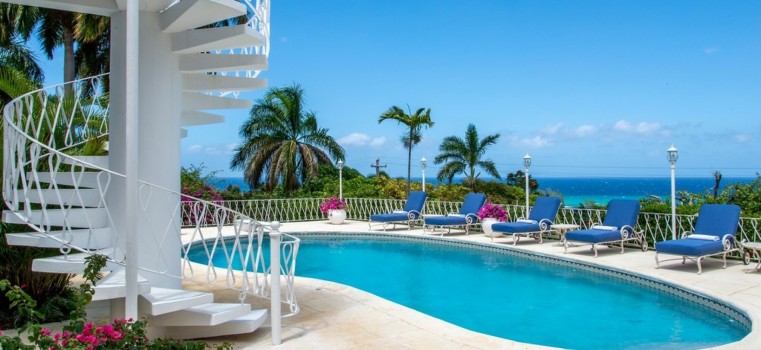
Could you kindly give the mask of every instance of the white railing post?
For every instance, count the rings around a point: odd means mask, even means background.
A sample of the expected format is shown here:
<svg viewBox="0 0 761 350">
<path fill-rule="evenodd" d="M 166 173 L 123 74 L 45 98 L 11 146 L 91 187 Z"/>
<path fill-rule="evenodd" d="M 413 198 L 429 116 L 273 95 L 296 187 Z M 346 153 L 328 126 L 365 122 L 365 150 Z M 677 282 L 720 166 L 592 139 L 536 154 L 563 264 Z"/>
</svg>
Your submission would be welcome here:
<svg viewBox="0 0 761 350">
<path fill-rule="evenodd" d="M 270 241 L 270 286 L 271 308 L 270 312 L 272 341 L 273 345 L 277 345 L 281 344 L 281 304 L 280 281 L 280 248 L 281 232 L 279 231 L 280 223 L 276 221 L 271 222 Z"/>
<path fill-rule="evenodd" d="M 138 319 L 138 290 L 137 281 L 138 277 L 137 226 L 136 220 L 138 209 L 138 186 L 137 182 L 138 172 L 138 133 L 139 127 L 138 122 L 139 100 L 138 81 L 139 73 L 138 69 L 139 53 L 139 4 L 137 0 L 132 0 L 127 3 L 126 25 L 127 29 L 126 36 L 126 79 L 125 84 L 126 100 L 126 165 L 125 169 L 126 179 L 126 232 L 126 278 L 125 318 Z"/>
</svg>

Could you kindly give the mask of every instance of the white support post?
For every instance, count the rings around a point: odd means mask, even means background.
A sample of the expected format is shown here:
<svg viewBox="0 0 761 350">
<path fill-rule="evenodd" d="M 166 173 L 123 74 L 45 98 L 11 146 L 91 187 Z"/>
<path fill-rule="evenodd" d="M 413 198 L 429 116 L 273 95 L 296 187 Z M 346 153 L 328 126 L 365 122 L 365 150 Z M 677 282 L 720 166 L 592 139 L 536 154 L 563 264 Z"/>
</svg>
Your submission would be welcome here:
<svg viewBox="0 0 761 350">
<path fill-rule="evenodd" d="M 125 105 L 126 125 L 126 199 L 126 229 L 125 233 L 126 249 L 126 279 L 125 318 L 137 320 L 138 316 L 138 296 L 137 275 L 138 263 L 137 224 L 135 219 L 137 215 L 138 142 L 139 80 L 138 64 L 139 60 L 139 0 L 128 0 L 126 11 L 126 68 Z"/>
<path fill-rule="evenodd" d="M 529 200 L 530 196 L 529 187 L 529 176 L 528 178 L 529 173 L 529 169 L 527 166 L 525 169 L 525 177 L 524 175 L 525 183 L 525 217 L 528 218 L 529 214 Z"/>
<path fill-rule="evenodd" d="M 676 207 L 675 184 L 675 165 L 678 158 L 678 150 L 672 145 L 667 151 L 667 158 L 670 164 L 671 186 L 671 203 L 672 235 L 672 239 L 676 239 Z"/>
<path fill-rule="evenodd" d="M 676 239 L 676 207 L 675 184 L 675 163 L 671 163 L 670 169 L 671 173 L 670 172 L 671 178 L 671 204 L 672 234 L 672 239 Z"/>
<path fill-rule="evenodd" d="M 277 345 L 281 344 L 281 312 L 280 273 L 280 252 L 281 232 L 279 231 L 280 223 L 274 220 L 271 224 L 271 230 L 269 234 L 270 238 L 270 286 L 271 308 L 270 313 L 272 340 L 273 345 Z"/>
</svg>

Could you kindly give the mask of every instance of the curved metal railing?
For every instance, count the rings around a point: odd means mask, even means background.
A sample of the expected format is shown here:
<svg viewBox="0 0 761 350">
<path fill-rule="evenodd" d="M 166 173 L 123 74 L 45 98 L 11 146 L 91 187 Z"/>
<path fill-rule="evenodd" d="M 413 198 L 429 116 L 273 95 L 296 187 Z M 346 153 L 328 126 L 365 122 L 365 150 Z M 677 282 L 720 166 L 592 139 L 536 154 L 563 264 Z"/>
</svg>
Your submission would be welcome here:
<svg viewBox="0 0 761 350">
<path fill-rule="evenodd" d="M 114 196 L 114 188 L 124 187 L 125 175 L 112 171 L 81 154 L 93 151 L 103 151 L 108 134 L 108 97 L 105 93 L 105 74 L 74 82 L 56 85 L 30 92 L 9 102 L 3 110 L 4 141 L 3 146 L 3 197 L 12 214 L 40 235 L 57 243 L 59 250 L 67 259 L 72 253 L 103 254 L 114 264 L 125 265 L 124 243 L 109 206 L 109 196 Z M 217 277 L 218 269 L 206 269 L 206 282 L 221 284 L 240 291 L 241 302 L 248 294 L 268 298 L 270 266 L 265 263 L 262 245 L 268 224 L 226 207 L 139 180 L 139 217 L 129 219 L 139 223 L 141 237 L 151 239 L 157 252 L 177 250 L 181 242 L 201 241 L 230 242 L 238 253 L 228 255 L 228 266 L 222 278 Z M 293 315 L 299 311 L 292 287 L 299 244 L 298 238 L 283 234 L 281 270 L 287 273 L 284 303 L 288 304 Z M 195 270 L 184 255 L 178 262 L 176 256 L 157 254 L 154 268 L 140 270 L 185 279 L 192 278 Z M 234 270 L 231 258 L 257 267 L 250 272 Z M 172 265 L 179 263 L 186 269 L 172 276 Z M 219 251 L 207 251 L 210 260 Z M 191 211 L 183 211 L 192 202 Z"/>
</svg>

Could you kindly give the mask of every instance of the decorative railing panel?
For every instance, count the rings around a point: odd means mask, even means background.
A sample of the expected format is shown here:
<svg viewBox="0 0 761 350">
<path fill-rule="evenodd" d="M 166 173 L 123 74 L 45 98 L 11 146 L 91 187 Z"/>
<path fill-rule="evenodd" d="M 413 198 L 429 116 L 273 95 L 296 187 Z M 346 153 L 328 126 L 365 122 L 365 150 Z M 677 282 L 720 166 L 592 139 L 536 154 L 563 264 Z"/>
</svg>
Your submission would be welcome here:
<svg viewBox="0 0 761 350">
<path fill-rule="evenodd" d="M 258 217 L 286 222 L 295 221 L 326 220 L 326 216 L 319 211 L 320 198 L 297 198 L 293 199 L 283 199 L 224 201 L 220 204 L 253 217 Z M 406 201 L 394 199 L 359 198 L 344 198 L 347 204 L 347 218 L 351 220 L 367 221 L 372 213 L 386 213 L 403 208 Z M 640 213 L 638 221 L 638 228 L 644 231 L 652 249 L 654 242 L 671 239 L 672 234 L 671 229 L 672 215 L 663 213 Z M 605 215 L 605 209 L 560 208 L 555 223 L 576 224 L 583 228 L 588 228 L 594 224 L 601 223 Z M 737 236 L 738 240 L 761 241 L 759 230 L 761 226 L 761 218 L 744 218 L 740 219 Z M 458 212 L 461 202 L 434 201 L 428 200 L 425 205 L 424 213 L 439 215 Z M 677 238 L 684 232 L 692 231 L 696 216 L 692 215 L 676 215 Z M 526 217 L 526 206 L 503 204 L 511 220 Z"/>
<path fill-rule="evenodd" d="M 107 256 L 112 264 L 125 264 L 123 228 L 117 225 L 107 198 L 114 195 L 114 188 L 125 188 L 125 176 L 90 162 L 82 153 L 103 153 L 108 136 L 108 97 L 103 94 L 106 74 L 78 81 L 49 87 L 28 93 L 8 103 L 3 110 L 3 197 L 7 206 L 20 221 L 25 223 L 39 235 L 55 242 L 61 254 L 67 257 L 74 253 L 99 254 Z M 220 283 L 240 291 L 241 301 L 249 294 L 267 298 L 271 265 L 265 263 L 262 247 L 269 225 L 220 205 L 186 195 L 139 180 L 137 217 L 124 219 L 137 222 L 141 243 L 155 249 L 155 254 L 143 258 L 158 260 L 140 270 L 177 278 L 193 278 L 196 272 L 203 272 L 207 283 Z M 283 233 L 280 245 L 280 263 L 286 284 L 281 300 L 290 306 L 290 315 L 298 312 L 293 286 L 299 239 Z M 205 247 L 233 249 L 205 249 L 207 255 L 225 254 L 227 269 L 202 268 L 190 263 L 184 254 L 181 261 L 176 260 L 181 250 L 188 252 L 180 243 L 196 240 Z M 290 203 L 286 206 L 278 206 L 280 213 L 293 212 L 300 204 Z M 252 269 L 239 272 L 231 266 L 236 259 Z M 180 272 L 176 273 L 178 265 L 182 265 Z"/>
</svg>

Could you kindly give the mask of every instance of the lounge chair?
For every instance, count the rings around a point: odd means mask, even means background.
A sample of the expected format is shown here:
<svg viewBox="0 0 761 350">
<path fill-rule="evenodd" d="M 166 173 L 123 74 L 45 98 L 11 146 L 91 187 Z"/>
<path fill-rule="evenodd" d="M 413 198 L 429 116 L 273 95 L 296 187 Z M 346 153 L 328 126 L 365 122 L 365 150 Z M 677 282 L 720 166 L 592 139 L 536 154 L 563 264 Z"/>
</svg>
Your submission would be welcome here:
<svg viewBox="0 0 761 350">
<path fill-rule="evenodd" d="M 496 223 L 492 225 L 493 234 L 491 236 L 492 243 L 496 235 L 513 235 L 513 246 L 520 240 L 520 236 L 533 237 L 539 240 L 539 244 L 543 242 L 542 233 L 551 231 L 551 227 L 560 207 L 560 199 L 556 197 L 550 197 L 545 196 L 537 198 L 529 215 L 528 219 L 519 219 L 514 222 L 500 223 Z"/>
<path fill-rule="evenodd" d="M 735 237 L 740 215 L 740 207 L 736 205 L 724 204 L 704 204 L 700 208 L 694 228 L 694 232 L 684 232 L 681 239 L 663 241 L 655 243 L 656 257 L 656 268 L 660 267 L 659 254 L 680 255 L 683 265 L 688 258 L 697 262 L 698 274 L 702 273 L 702 260 L 708 256 L 722 255 L 724 264 L 723 268 L 726 268 L 726 257 L 728 253 L 739 250 L 739 243 Z M 665 261 L 679 259 L 679 258 L 663 260 Z"/>
<path fill-rule="evenodd" d="M 624 243 L 628 241 L 637 241 L 643 251 L 647 250 L 648 245 L 644 235 L 644 231 L 638 231 L 635 229 L 640 208 L 640 201 L 632 200 L 614 199 L 609 202 L 603 223 L 599 225 L 592 225 L 589 229 L 570 231 L 566 233 L 563 244 L 566 254 L 570 242 L 585 245 L 591 244 L 594 252 L 594 257 L 598 256 L 597 245 L 611 245 L 615 243 L 620 243 L 621 253 L 624 253 Z"/>
<path fill-rule="evenodd" d="M 370 216 L 369 223 L 369 227 L 372 231 L 373 226 L 382 225 L 384 232 L 389 224 L 393 224 L 394 230 L 396 224 L 407 224 L 410 230 L 413 227 L 415 222 L 422 221 L 422 211 L 427 197 L 427 193 L 422 191 L 411 191 L 408 196 L 407 201 L 403 209 L 404 210 L 396 210 L 391 213 L 379 214 L 374 214 Z"/>
<path fill-rule="evenodd" d="M 464 200 L 459 213 L 451 213 L 445 216 L 426 216 L 424 220 L 424 232 L 427 227 L 432 232 L 438 228 L 441 230 L 442 237 L 446 228 L 449 233 L 453 227 L 464 227 L 466 235 L 469 233 L 470 226 L 476 223 L 478 219 L 476 214 L 486 201 L 486 195 L 479 193 L 469 193 Z"/>
</svg>

